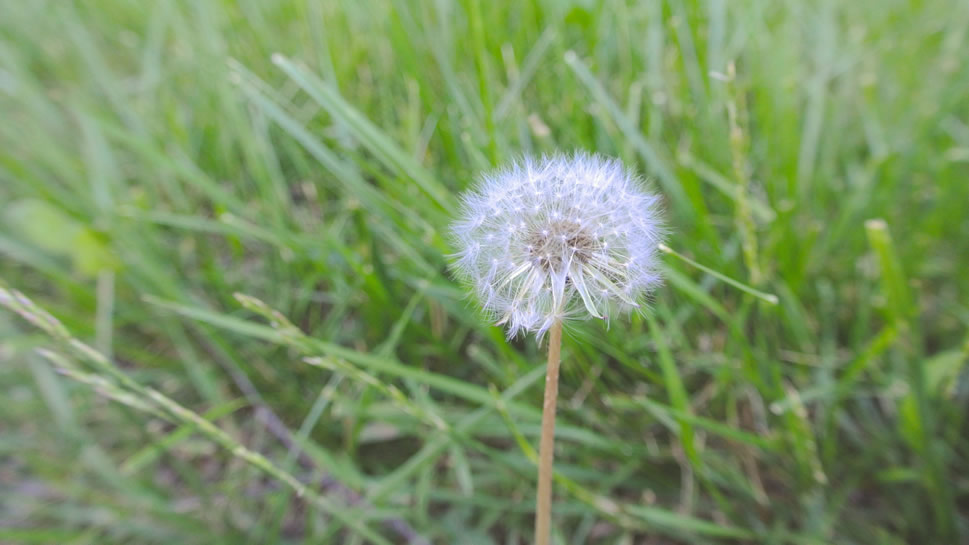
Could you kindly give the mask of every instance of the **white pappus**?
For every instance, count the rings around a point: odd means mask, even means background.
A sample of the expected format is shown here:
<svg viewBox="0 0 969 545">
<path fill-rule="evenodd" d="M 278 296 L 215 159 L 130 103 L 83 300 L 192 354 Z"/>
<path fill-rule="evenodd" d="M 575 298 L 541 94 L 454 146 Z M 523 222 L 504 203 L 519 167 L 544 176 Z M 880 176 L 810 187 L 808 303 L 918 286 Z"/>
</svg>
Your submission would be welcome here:
<svg viewBox="0 0 969 545">
<path fill-rule="evenodd" d="M 552 155 L 539 159 L 525 158 L 505 168 L 482 176 L 474 187 L 463 196 L 461 216 L 450 228 L 456 249 L 453 266 L 456 276 L 470 284 L 485 311 L 512 336 L 521 331 L 532 331 L 540 337 L 557 321 L 585 315 L 606 319 L 614 312 L 634 310 L 659 282 L 656 251 L 665 233 L 660 216 L 660 197 L 646 191 L 641 180 L 617 160 L 579 151 L 571 155 Z"/>
</svg>

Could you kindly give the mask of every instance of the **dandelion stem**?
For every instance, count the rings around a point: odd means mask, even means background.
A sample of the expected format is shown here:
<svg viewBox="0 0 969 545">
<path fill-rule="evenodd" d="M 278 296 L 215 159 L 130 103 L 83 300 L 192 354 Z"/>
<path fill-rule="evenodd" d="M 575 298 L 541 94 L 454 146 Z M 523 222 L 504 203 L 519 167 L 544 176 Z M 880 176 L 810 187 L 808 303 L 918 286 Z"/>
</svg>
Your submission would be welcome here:
<svg viewBox="0 0 969 545">
<path fill-rule="evenodd" d="M 550 540 L 552 486 L 554 445 L 554 433 L 561 346 L 562 326 L 561 321 L 555 321 L 550 330 L 547 367 L 539 455 L 538 478 L 535 527 L 535 545 L 549 545 Z"/>
</svg>

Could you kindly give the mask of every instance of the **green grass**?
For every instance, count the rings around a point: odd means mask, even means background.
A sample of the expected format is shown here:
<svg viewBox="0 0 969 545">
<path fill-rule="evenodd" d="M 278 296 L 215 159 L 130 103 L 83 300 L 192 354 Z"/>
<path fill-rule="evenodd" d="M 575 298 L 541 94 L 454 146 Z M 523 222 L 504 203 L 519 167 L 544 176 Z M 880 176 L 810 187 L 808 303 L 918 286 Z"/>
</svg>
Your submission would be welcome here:
<svg viewBox="0 0 969 545">
<path fill-rule="evenodd" d="M 483 322 L 447 272 L 447 226 L 458 196 L 478 172 L 523 154 L 583 148 L 617 156 L 647 175 L 666 200 L 671 235 L 664 259 L 667 279 L 646 316 L 576 326 L 565 339 L 556 463 L 555 529 L 561 544 L 706 543 L 837 544 L 969 542 L 969 102 L 969 4 L 963 1 L 654 2 L 314 1 L 0 1 L 0 297 L 13 312 L 0 311 L 0 543 L 368 543 L 515 544 L 530 540 L 544 357 L 533 339 L 505 340 L 502 331 Z M 11 300 L 15 288 L 35 303 Z"/>
</svg>

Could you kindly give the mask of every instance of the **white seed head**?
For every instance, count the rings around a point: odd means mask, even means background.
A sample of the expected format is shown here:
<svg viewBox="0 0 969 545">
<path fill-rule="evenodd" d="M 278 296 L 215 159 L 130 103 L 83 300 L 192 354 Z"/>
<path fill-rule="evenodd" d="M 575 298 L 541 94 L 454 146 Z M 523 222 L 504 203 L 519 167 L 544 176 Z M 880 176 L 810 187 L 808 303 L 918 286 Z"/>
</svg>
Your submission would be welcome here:
<svg viewBox="0 0 969 545">
<path fill-rule="evenodd" d="M 646 192 L 639 178 L 624 168 L 617 160 L 580 152 L 570 156 L 557 154 L 537 160 L 525 158 L 507 168 L 483 175 L 475 187 L 464 195 L 461 217 L 451 226 L 457 251 L 453 267 L 457 276 L 470 284 L 486 312 L 500 325 L 506 325 L 511 337 L 522 331 L 536 332 L 539 337 L 556 321 L 585 315 L 605 319 L 614 313 L 638 308 L 643 298 L 659 283 L 656 252 L 665 232 L 659 214 L 659 196 Z"/>
</svg>

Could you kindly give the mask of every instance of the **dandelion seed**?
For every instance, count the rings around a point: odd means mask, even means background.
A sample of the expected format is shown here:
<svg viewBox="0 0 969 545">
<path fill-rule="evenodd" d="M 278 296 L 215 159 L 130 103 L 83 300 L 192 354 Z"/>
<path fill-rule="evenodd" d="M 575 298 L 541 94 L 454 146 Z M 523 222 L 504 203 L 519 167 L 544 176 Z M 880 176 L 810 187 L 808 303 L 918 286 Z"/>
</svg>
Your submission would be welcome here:
<svg viewBox="0 0 969 545">
<path fill-rule="evenodd" d="M 476 187 L 464 196 L 462 215 L 451 228 L 457 251 L 454 267 L 455 274 L 472 285 L 493 321 L 507 326 L 510 337 L 522 332 L 534 332 L 540 337 L 556 322 L 587 316 L 601 318 L 639 308 L 639 302 L 658 285 L 656 248 L 664 233 L 659 210 L 659 198 L 644 189 L 640 180 L 615 160 L 581 152 L 570 155 L 555 155 L 537 160 L 526 158 L 504 169 L 483 176 Z M 528 264 L 527 270 L 509 271 L 493 266 L 499 261 Z M 528 183 L 529 190 L 519 190 Z"/>
</svg>

